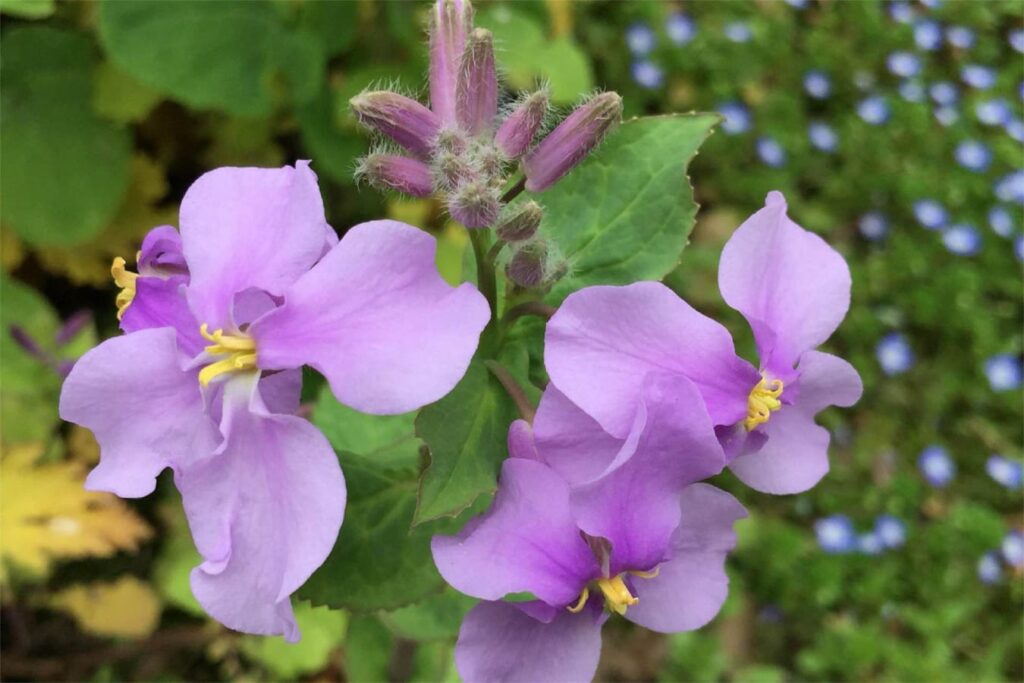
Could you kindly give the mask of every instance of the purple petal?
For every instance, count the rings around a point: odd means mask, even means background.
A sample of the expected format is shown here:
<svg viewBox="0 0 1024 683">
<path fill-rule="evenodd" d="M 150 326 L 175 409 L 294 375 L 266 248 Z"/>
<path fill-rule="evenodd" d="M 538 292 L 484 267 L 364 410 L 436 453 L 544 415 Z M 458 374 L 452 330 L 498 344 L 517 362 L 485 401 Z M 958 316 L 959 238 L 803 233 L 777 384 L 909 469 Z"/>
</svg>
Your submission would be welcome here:
<svg viewBox="0 0 1024 683">
<path fill-rule="evenodd" d="M 727 596 L 728 580 L 724 567 L 726 555 L 735 547 L 736 537 L 731 527 L 735 521 L 747 516 L 746 510 L 730 495 L 708 484 L 694 484 L 684 491 L 680 499 L 681 521 L 672 538 L 674 556 L 671 560 L 659 566 L 659 575 L 651 579 L 635 578 L 632 582 L 639 603 L 627 609 L 626 618 L 651 630 L 669 633 L 696 629 L 708 623 L 718 612 Z"/>
<path fill-rule="evenodd" d="M 789 494 L 803 492 L 814 486 L 828 471 L 829 465 L 827 452 L 830 438 L 829 431 L 815 424 L 812 414 L 808 415 L 798 407 L 785 405 L 778 411 L 773 413 L 769 421 L 760 428 L 768 438 L 762 447 L 755 452 L 739 456 L 730 462 L 729 467 L 740 480 L 755 490 L 772 494 Z"/>
<path fill-rule="evenodd" d="M 851 280 L 848 266 L 842 256 L 818 236 L 802 228 L 786 216 L 786 203 L 781 193 L 771 192 L 764 207 L 740 226 L 723 249 L 719 269 L 719 285 L 726 302 L 745 316 L 753 329 L 761 357 L 761 366 L 785 381 L 792 379 L 794 366 L 802 353 L 823 343 L 836 329 L 849 308 Z"/>
<path fill-rule="evenodd" d="M 325 559 L 333 547 L 343 518 L 347 490 L 336 456 L 324 436 L 310 423 L 298 417 L 270 413 L 255 390 L 256 373 L 231 379 L 226 383 L 223 428 L 225 442 L 215 455 L 195 465 L 177 470 L 175 480 L 181 494 L 196 546 L 205 561 L 191 572 L 191 588 L 198 601 L 214 618 L 235 630 L 264 635 L 282 634 L 293 643 L 300 637 L 292 613 L 290 597 Z"/>
<path fill-rule="evenodd" d="M 854 367 L 846 361 L 836 356 L 816 351 L 808 351 L 801 357 L 798 369 L 800 373 L 796 403 L 797 407 L 806 414 L 813 415 L 831 405 L 846 407 L 854 405 L 862 396 L 863 385 L 859 375 Z"/>
<path fill-rule="evenodd" d="M 613 464 L 622 463 L 595 482 L 574 490 L 571 495 L 572 510 L 581 529 L 589 535 L 608 539 L 612 546 L 610 576 L 629 570 L 650 570 L 668 557 L 670 539 L 680 520 L 679 495 L 688 485 L 720 472 L 725 465 L 725 458 L 695 384 L 682 377 L 669 375 L 648 375 L 644 388 L 643 405 L 633 432 L 622 449 L 628 452 L 624 461 L 621 453 Z"/>
<path fill-rule="evenodd" d="M 485 515 L 470 522 L 459 536 L 435 536 L 431 542 L 435 563 L 444 579 L 459 591 L 486 600 L 497 600 L 507 594 L 527 591 L 551 605 L 566 605 L 576 600 L 586 583 L 600 574 L 595 557 L 582 538 L 570 512 L 568 486 L 547 466 L 529 459 L 510 458 L 503 464 L 500 484 L 491 508 Z"/>
<path fill-rule="evenodd" d="M 186 192 L 180 211 L 181 231 L 185 255 L 191 274 L 188 299 L 197 320 L 213 329 L 232 327 L 231 309 L 235 294 L 251 288 L 260 289 L 272 295 L 279 295 L 318 260 L 324 248 L 326 221 L 316 176 L 304 160 L 294 166 L 277 169 L 224 167 L 204 174 Z"/>
<path fill-rule="evenodd" d="M 174 227 L 167 225 L 151 229 L 144 238 L 137 258 L 139 274 L 145 277 L 169 277 L 175 275 L 189 275 L 189 269 L 184 257 L 181 237 Z"/>
<path fill-rule="evenodd" d="M 179 351 L 172 328 L 141 331 L 107 340 L 79 359 L 64 383 L 60 400 L 60 414 L 63 419 L 91 429 L 100 445 L 101 461 L 85 480 L 87 489 L 108 491 L 123 497 L 141 497 L 153 492 L 156 476 L 166 467 L 179 467 L 207 456 L 215 450 L 220 439 L 216 426 L 206 415 L 196 372 L 182 370 L 187 360 Z"/>
<path fill-rule="evenodd" d="M 761 378 L 749 363 L 736 356 L 731 336 L 723 326 L 698 312 L 659 282 L 641 282 L 622 287 L 604 286 L 590 287 L 570 295 L 547 324 L 545 361 L 552 382 L 574 403 L 599 422 L 606 431 L 618 438 L 625 438 L 632 425 L 644 377 L 649 371 L 683 375 L 698 385 L 714 424 L 734 424 L 746 415 L 748 394 Z"/>
<path fill-rule="evenodd" d="M 199 326 L 188 305 L 185 292 L 187 276 L 174 276 L 166 279 L 142 276 L 138 278 L 135 283 L 136 293 L 130 305 L 125 310 L 120 323 L 121 328 L 126 334 L 147 329 L 168 327 L 176 330 L 178 346 L 190 357 L 195 357 L 207 343 L 200 334 Z"/>
<path fill-rule="evenodd" d="M 509 457 L 514 458 L 521 458 L 543 462 L 536 448 L 533 431 L 530 423 L 523 419 L 519 419 L 512 422 L 510 426 L 507 438 Z"/>
<path fill-rule="evenodd" d="M 435 265 L 436 242 L 429 234 L 396 221 L 374 221 L 353 227 L 329 254 L 285 293 L 285 303 L 252 325 L 251 333 L 256 340 L 260 367 L 267 369 L 297 368 L 307 363 L 325 375 L 338 399 L 352 408 L 375 414 L 396 414 L 414 410 L 447 394 L 464 375 L 490 313 L 485 298 L 469 283 L 453 288 L 443 281 Z"/>
<path fill-rule="evenodd" d="M 299 410 L 303 378 L 301 369 L 296 369 L 267 374 L 263 374 L 259 382 L 259 392 L 265 405 L 270 412 L 291 415 L 295 414 Z"/>
<path fill-rule="evenodd" d="M 596 672 L 601 650 L 601 624 L 588 613 L 573 614 L 561 609 L 548 623 L 529 616 L 515 605 L 502 602 L 482 602 L 471 610 L 464 619 L 455 650 L 456 663 L 459 674 L 466 683 L 500 683 L 548 681 L 562 683 L 585 683 L 592 680 Z"/>
<path fill-rule="evenodd" d="M 603 430 L 600 425 L 564 396 L 553 384 L 549 384 L 542 396 L 534 420 L 533 429 L 537 448 L 542 460 L 550 466 L 573 487 L 593 481 L 606 471 L 622 448 L 623 441 L 613 437 Z"/>
</svg>

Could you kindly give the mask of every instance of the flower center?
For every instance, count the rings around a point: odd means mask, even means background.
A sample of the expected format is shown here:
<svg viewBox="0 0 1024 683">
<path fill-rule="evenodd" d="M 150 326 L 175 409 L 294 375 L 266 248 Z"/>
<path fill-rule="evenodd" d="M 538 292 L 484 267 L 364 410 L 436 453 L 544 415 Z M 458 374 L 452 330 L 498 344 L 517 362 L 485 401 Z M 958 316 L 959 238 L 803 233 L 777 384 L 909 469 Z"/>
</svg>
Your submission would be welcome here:
<svg viewBox="0 0 1024 683">
<path fill-rule="evenodd" d="M 768 422 L 771 412 L 779 410 L 782 404 L 779 398 L 783 391 L 783 381 L 776 379 L 769 381 L 764 376 L 752 390 L 748 399 L 748 412 L 744 422 L 745 427 L 749 432 L 759 425 Z"/>
<path fill-rule="evenodd" d="M 623 579 L 623 573 L 611 578 L 599 578 L 594 583 L 604 596 L 606 608 L 623 616 L 628 607 L 638 604 L 639 599 L 631 594 Z M 590 597 L 590 586 L 585 586 L 582 591 L 576 604 L 567 607 L 568 611 L 578 614 L 583 608 Z M 640 578 L 648 579 L 656 577 L 660 570 L 657 568 L 650 572 L 633 571 L 627 572 Z"/>
<path fill-rule="evenodd" d="M 121 257 L 117 257 L 113 259 L 111 270 L 111 274 L 115 283 L 121 290 L 117 295 L 115 302 L 117 309 L 117 317 L 119 321 L 122 318 L 124 313 L 132 302 L 136 293 L 136 281 L 139 275 L 126 269 L 126 261 Z"/>
<path fill-rule="evenodd" d="M 220 329 L 210 333 L 207 324 L 203 323 L 200 328 L 202 336 L 213 343 L 203 349 L 211 355 L 225 357 L 211 363 L 203 368 L 199 374 L 199 381 L 202 387 L 208 386 L 213 379 L 224 374 L 250 370 L 255 368 L 257 358 L 255 340 L 243 334 L 226 334 Z"/>
</svg>

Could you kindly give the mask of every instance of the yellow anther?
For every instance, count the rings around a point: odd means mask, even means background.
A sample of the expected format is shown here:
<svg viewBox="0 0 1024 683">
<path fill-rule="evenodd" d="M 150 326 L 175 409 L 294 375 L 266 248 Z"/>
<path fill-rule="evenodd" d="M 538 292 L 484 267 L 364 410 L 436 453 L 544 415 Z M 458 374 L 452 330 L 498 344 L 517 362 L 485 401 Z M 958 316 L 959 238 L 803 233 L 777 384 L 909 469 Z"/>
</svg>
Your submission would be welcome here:
<svg viewBox="0 0 1024 683">
<path fill-rule="evenodd" d="M 604 578 L 596 580 L 597 585 L 605 596 L 606 604 L 612 611 L 624 616 L 627 607 L 638 604 L 639 600 L 630 593 L 628 588 L 623 581 L 622 574 L 610 579 Z"/>
<path fill-rule="evenodd" d="M 257 357 L 255 340 L 245 335 L 226 334 L 220 329 L 210 332 L 207 324 L 203 323 L 200 328 L 201 335 L 213 344 L 206 346 L 204 350 L 210 355 L 226 357 L 209 364 L 199 372 L 199 383 L 205 388 L 215 378 L 223 374 L 250 370 L 256 367 Z"/>
<path fill-rule="evenodd" d="M 572 606 L 569 606 L 565 609 L 572 613 L 579 613 L 583 608 L 589 598 L 589 587 L 584 587 L 583 591 L 582 591 L 576 604 Z"/>
<path fill-rule="evenodd" d="M 656 567 L 654 570 L 648 571 L 629 571 L 630 574 L 639 578 L 646 579 L 650 579 L 655 578 L 659 575 L 660 571 L 660 567 Z"/>
<path fill-rule="evenodd" d="M 751 431 L 759 425 L 768 422 L 771 413 L 781 408 L 782 404 L 779 398 L 783 392 L 783 381 L 776 379 L 769 381 L 763 377 L 752 390 L 748 399 L 748 414 L 744 421 L 744 425 L 747 431 Z"/>
<path fill-rule="evenodd" d="M 123 317 L 124 313 L 132 302 L 136 293 L 136 282 L 138 274 L 127 270 L 125 260 L 121 257 L 114 257 L 111 268 L 111 274 L 115 283 L 121 290 L 117 295 L 115 302 L 117 309 L 117 317 L 119 321 Z"/>
</svg>

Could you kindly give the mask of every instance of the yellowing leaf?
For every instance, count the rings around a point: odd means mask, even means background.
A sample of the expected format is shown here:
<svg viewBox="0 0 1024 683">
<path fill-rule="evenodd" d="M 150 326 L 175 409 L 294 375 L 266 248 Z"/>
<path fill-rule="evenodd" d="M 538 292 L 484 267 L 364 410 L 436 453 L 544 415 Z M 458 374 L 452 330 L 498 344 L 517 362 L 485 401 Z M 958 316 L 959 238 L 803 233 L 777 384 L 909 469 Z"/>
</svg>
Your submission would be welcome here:
<svg viewBox="0 0 1024 683">
<path fill-rule="evenodd" d="M 0 537 L 3 541 L 0 551 L 0 581 L 6 582 L 7 570 L 11 565 L 36 577 L 44 577 L 54 559 L 110 556 L 121 550 L 135 550 L 140 542 L 150 537 L 151 531 L 147 524 L 114 495 L 84 490 L 85 469 L 79 464 L 69 462 L 35 465 L 43 446 L 28 445 L 9 449 L 0 460 Z"/>
<path fill-rule="evenodd" d="M 50 598 L 50 606 L 69 612 L 83 631 L 97 635 L 130 638 L 140 638 L 150 635 L 158 624 L 161 608 L 159 599 L 149 584 L 131 576 L 125 576 L 112 583 L 85 585 L 76 585 Z"/>
</svg>

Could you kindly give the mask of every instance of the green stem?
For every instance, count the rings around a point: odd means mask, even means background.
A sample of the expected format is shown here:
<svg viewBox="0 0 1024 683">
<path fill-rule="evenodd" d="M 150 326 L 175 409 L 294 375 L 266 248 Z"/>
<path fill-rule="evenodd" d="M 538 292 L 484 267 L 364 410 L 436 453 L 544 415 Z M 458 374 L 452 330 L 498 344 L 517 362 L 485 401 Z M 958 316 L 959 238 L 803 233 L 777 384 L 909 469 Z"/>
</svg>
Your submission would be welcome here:
<svg viewBox="0 0 1024 683">
<path fill-rule="evenodd" d="M 497 336 L 498 307 L 496 278 L 493 261 L 487 258 L 489 246 L 489 234 L 486 230 L 478 229 L 468 229 L 476 264 L 478 288 L 488 302 L 491 310 L 491 318 L 481 337 L 480 349 L 482 353 L 486 356 L 497 352 Z"/>
<path fill-rule="evenodd" d="M 513 186 L 502 196 L 501 201 L 503 204 L 509 202 L 521 193 L 525 188 L 526 177 L 524 176 L 519 179 L 517 183 Z"/>
</svg>

